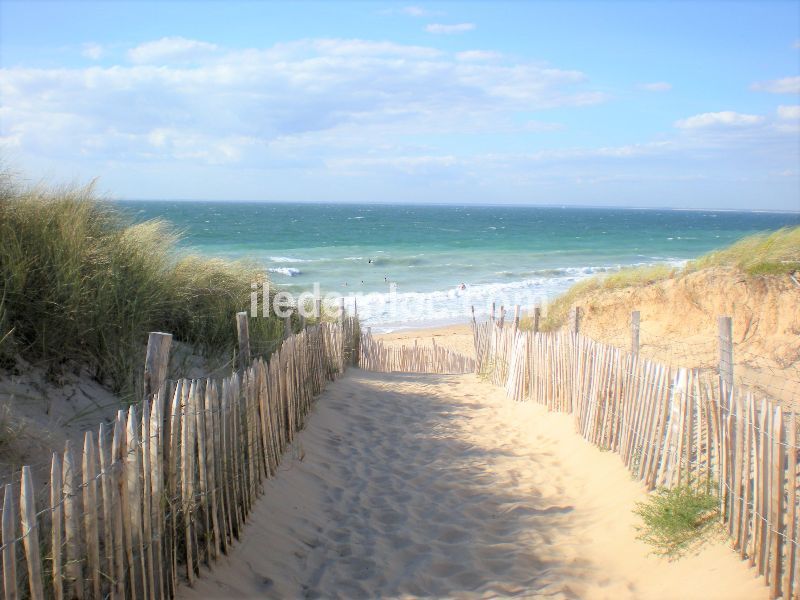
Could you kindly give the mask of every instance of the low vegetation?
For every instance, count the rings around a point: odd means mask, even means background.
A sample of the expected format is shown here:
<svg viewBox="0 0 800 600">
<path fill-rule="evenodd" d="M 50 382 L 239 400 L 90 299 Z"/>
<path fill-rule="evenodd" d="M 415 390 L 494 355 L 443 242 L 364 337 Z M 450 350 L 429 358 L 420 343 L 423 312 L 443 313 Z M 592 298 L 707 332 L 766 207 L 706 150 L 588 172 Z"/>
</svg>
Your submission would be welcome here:
<svg viewBox="0 0 800 600">
<path fill-rule="evenodd" d="M 87 368 L 100 380 L 110 384 L 116 392 L 130 392 L 143 361 L 147 332 L 157 330 L 166 331 L 202 353 L 230 353 L 236 345 L 234 314 L 250 307 L 251 282 L 264 280 L 256 265 L 186 255 L 178 250 L 179 233 L 166 222 L 152 221 L 136 224 L 113 205 L 98 197 L 92 187 L 56 189 L 19 187 L 7 176 L 0 179 L 0 358 L 10 367 L 19 356 L 30 362 L 47 366 L 52 372 L 73 367 Z M 256 350 L 269 350 L 281 336 L 282 325 L 275 317 L 250 319 L 251 339 Z"/>
<path fill-rule="evenodd" d="M 610 290 L 644 286 L 707 268 L 724 267 L 737 269 L 747 276 L 786 275 L 800 270 L 800 227 L 785 228 L 769 233 L 756 234 L 746 237 L 726 248 L 712 252 L 689 262 L 684 268 L 675 268 L 665 265 L 626 268 L 612 274 L 595 276 L 577 283 L 547 306 L 547 310 L 540 323 L 540 330 L 547 331 L 558 329 L 567 321 L 570 308 L 591 293 L 600 290 Z M 529 316 L 521 321 L 521 328 L 531 328 L 532 322 Z"/>
<path fill-rule="evenodd" d="M 800 226 L 791 228 L 784 228 L 771 233 L 765 233 L 748 236 L 728 247 L 705 255 L 687 264 L 687 271 L 691 271 L 711 267 L 725 266 L 734 267 L 749 275 L 783 275 L 800 270 Z"/>
<path fill-rule="evenodd" d="M 643 524 L 639 529 L 639 538 L 653 547 L 654 554 L 674 559 L 699 546 L 713 530 L 718 523 L 719 501 L 714 495 L 687 485 L 671 488 L 661 488 L 652 493 L 648 501 L 637 503 L 634 513 L 641 517 Z"/>
</svg>

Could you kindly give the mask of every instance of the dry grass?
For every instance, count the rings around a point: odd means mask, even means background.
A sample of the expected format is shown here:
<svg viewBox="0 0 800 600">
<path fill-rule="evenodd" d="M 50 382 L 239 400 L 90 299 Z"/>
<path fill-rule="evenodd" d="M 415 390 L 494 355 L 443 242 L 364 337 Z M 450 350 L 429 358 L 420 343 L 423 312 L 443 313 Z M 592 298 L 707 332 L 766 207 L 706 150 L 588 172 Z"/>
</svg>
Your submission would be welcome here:
<svg viewBox="0 0 800 600">
<path fill-rule="evenodd" d="M 110 383 L 116 391 L 130 391 L 142 364 L 147 333 L 156 330 L 169 331 L 178 339 L 205 353 L 229 353 L 236 344 L 234 313 L 249 309 L 251 282 L 264 280 L 256 265 L 183 255 L 176 249 L 180 233 L 162 220 L 135 224 L 115 207 L 97 196 L 91 187 L 55 189 L 16 187 L 9 177 L 0 179 L 0 356 L 9 364 L 18 355 L 33 363 L 43 363 L 55 371 L 73 364 L 91 368 L 99 380 Z M 282 335 L 282 324 L 275 317 L 251 319 L 251 339 L 255 345 L 270 346 Z"/>
<path fill-rule="evenodd" d="M 687 264 L 687 272 L 706 268 L 720 266 L 734 266 L 749 275 L 781 275 L 795 271 L 800 270 L 800 227 L 783 228 L 774 232 L 757 234 L 746 237 L 730 246 L 721 250 L 707 254 Z"/>
</svg>

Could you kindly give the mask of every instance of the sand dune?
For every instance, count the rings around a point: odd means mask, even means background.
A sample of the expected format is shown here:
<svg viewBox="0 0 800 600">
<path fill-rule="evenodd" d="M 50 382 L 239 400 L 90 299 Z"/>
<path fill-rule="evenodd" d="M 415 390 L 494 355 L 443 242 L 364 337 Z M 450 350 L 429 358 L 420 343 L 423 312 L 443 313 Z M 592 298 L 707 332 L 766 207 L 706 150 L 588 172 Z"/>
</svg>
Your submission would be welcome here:
<svg viewBox="0 0 800 600">
<path fill-rule="evenodd" d="M 697 555 L 672 563 L 649 556 L 647 546 L 635 539 L 633 504 L 646 496 L 612 453 L 602 453 L 574 434 L 569 416 L 549 414 L 534 404 L 508 402 L 500 391 L 472 376 L 384 375 L 353 370 L 326 390 L 276 477 L 268 482 L 239 543 L 191 588 L 182 588 L 183 598 L 416 597 L 697 598 L 767 598 L 767 589 L 722 541 L 708 545 Z"/>
</svg>

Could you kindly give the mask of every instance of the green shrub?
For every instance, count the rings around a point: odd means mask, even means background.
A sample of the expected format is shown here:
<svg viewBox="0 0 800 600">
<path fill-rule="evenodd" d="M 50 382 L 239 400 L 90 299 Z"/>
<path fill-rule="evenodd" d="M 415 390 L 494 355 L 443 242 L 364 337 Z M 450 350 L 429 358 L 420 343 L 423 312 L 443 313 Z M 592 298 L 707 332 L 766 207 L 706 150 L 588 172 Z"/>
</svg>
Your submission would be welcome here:
<svg viewBox="0 0 800 600">
<path fill-rule="evenodd" d="M 685 485 L 670 489 L 661 488 L 652 493 L 646 502 L 637 503 L 634 513 L 641 517 L 643 524 L 639 529 L 639 538 L 652 546 L 655 554 L 673 559 L 679 557 L 702 542 L 717 522 L 719 502 L 715 496 L 704 491 L 695 489 L 691 486 Z"/>
</svg>

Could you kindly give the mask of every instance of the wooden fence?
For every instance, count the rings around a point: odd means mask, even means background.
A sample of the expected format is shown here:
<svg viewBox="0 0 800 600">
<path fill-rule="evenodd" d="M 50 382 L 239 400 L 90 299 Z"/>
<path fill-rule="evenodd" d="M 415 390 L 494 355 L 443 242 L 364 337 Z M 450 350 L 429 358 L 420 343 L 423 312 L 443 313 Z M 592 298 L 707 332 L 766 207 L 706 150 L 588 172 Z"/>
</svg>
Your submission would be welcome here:
<svg viewBox="0 0 800 600">
<path fill-rule="evenodd" d="M 444 374 L 456 374 L 473 373 L 475 369 L 475 360 L 447 348 L 435 345 L 429 346 L 419 345 L 415 342 L 414 346 L 401 346 L 389 345 L 374 339 L 368 331 L 361 336 L 359 366 L 364 369 L 377 372 L 394 372 Z"/>
<path fill-rule="evenodd" d="M 629 471 L 649 487 L 687 485 L 715 491 L 719 498 L 721 516 L 737 552 L 765 578 L 772 597 L 797 598 L 800 594 L 800 566 L 798 558 L 798 456 L 796 415 L 784 412 L 781 406 L 728 385 L 725 379 L 707 372 L 669 367 L 587 338 L 575 332 L 541 333 L 525 332 L 491 322 L 473 325 L 478 374 L 503 387 L 511 399 L 536 401 L 552 410 L 573 414 L 577 432 L 599 447 L 618 453 Z"/>
<path fill-rule="evenodd" d="M 302 427 L 313 397 L 358 358 L 358 320 L 344 317 L 338 324 L 319 324 L 287 338 L 267 362 L 257 358 L 249 367 L 220 380 L 182 380 L 162 386 L 152 400 L 119 412 L 113 425 L 101 424 L 98 433 L 87 432 L 82 450 L 68 444 L 63 454 L 53 453 L 50 482 L 40 489 L 33 480 L 30 467 L 24 467 L 18 495 L 13 485 L 5 485 L 2 515 L 2 579 L 5 598 L 140 598 L 149 599 L 174 597 L 180 580 L 193 581 L 203 564 L 209 565 L 239 537 L 264 479 L 275 475 L 283 451 Z"/>
</svg>

